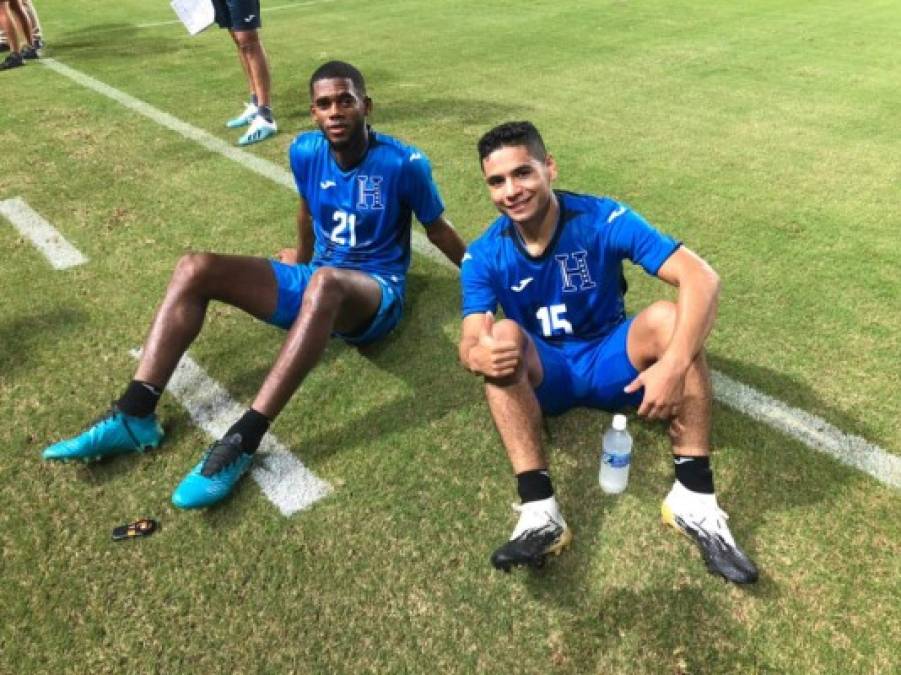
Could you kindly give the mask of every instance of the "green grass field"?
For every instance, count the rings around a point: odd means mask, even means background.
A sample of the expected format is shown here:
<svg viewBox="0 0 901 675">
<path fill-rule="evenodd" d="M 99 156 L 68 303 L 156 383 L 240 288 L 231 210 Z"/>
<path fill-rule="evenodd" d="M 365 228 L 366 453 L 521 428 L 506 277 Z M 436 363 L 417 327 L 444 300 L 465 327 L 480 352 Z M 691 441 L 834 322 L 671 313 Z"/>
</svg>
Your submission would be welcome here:
<svg viewBox="0 0 901 675">
<path fill-rule="evenodd" d="M 177 512 L 168 495 L 210 441 L 171 395 L 160 406 L 169 437 L 159 451 L 86 466 L 44 464 L 41 448 L 80 429 L 118 396 L 136 366 L 128 350 L 140 345 L 177 257 L 189 249 L 267 255 L 295 241 L 296 196 L 288 190 L 39 64 L 0 74 L 0 201 L 20 196 L 90 259 L 86 265 L 58 272 L 0 217 L 0 459 L 0 671 L 7 673 L 255 672 L 890 673 L 901 671 L 901 503 L 898 492 L 720 404 L 715 407 L 716 485 L 734 534 L 761 566 L 762 578 L 753 588 L 735 588 L 707 574 L 692 544 L 659 525 L 659 503 L 673 479 L 665 429 L 633 420 L 636 451 L 629 490 L 615 499 L 597 488 L 597 455 L 607 413 L 579 410 L 550 421 L 548 443 L 559 499 L 575 535 L 574 548 L 537 573 L 497 574 L 487 560 L 514 524 L 515 485 L 476 380 L 456 365 L 459 294 L 455 271 L 414 254 L 405 322 L 383 345 L 361 352 L 336 343 L 273 426 L 272 432 L 335 491 L 309 509 L 285 519 L 248 479 L 228 503 L 205 512 Z M 287 169 L 286 151 L 296 132 L 310 129 L 306 80 L 319 62 L 336 57 L 356 63 L 368 78 L 376 128 L 417 144 L 429 154 L 452 221 L 469 240 L 494 217 L 476 160 L 474 142 L 490 126 L 513 118 L 534 120 L 561 166 L 560 187 L 618 197 L 711 261 L 724 281 L 719 318 L 708 347 L 715 369 L 899 456 L 901 395 L 901 132 L 901 7 L 896 0 L 834 0 L 495 2 L 429 0 L 301 2 L 267 1 L 262 36 L 272 64 L 279 136 L 248 151 Z M 165 2 L 36 0 L 48 45 L 46 55 L 231 143 L 237 136 L 222 123 L 239 110 L 245 93 L 233 45 L 216 29 L 191 39 L 173 20 Z M 214 307 L 190 355 L 238 401 L 249 402 L 281 343 L 280 332 L 222 306 Z M 110 543 L 111 527 L 144 515 L 158 518 L 163 529 L 148 540 Z M 631 269 L 630 311 L 671 293 Z"/>
</svg>

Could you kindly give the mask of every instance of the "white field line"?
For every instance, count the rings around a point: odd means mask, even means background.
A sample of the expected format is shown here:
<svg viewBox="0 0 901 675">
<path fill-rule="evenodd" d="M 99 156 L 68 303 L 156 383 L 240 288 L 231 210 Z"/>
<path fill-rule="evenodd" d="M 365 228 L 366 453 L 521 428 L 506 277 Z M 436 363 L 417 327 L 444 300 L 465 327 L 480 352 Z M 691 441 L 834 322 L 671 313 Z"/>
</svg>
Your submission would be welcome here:
<svg viewBox="0 0 901 675">
<path fill-rule="evenodd" d="M 336 1 L 334 0 L 312 0 L 307 2 L 295 3 L 273 7 L 265 7 L 261 14 L 264 15 L 272 12 L 290 9 L 307 7 Z M 140 29 L 166 25 L 181 24 L 180 20 L 170 20 L 139 24 L 133 26 Z M 132 26 L 124 26 L 121 28 L 115 30 L 126 30 Z"/>
<path fill-rule="evenodd" d="M 712 375 L 715 398 L 725 404 L 792 437 L 813 449 L 831 456 L 841 462 L 866 473 L 883 483 L 897 489 L 901 487 L 901 458 L 890 453 L 858 436 L 847 434 L 820 418 L 770 397 L 721 373 L 714 371 Z"/>
<path fill-rule="evenodd" d="M 0 201 L 0 213 L 45 256 L 54 268 L 60 270 L 87 263 L 87 258 L 64 238 L 55 228 L 28 205 L 23 199 L 17 197 Z"/>
<path fill-rule="evenodd" d="M 718 372 L 713 371 L 715 397 L 722 402 L 751 417 L 792 436 L 814 450 L 828 454 L 848 465 L 862 470 L 885 484 L 898 488 L 900 459 L 861 438 L 847 435 L 823 420 L 771 398 Z M 52 59 L 41 59 L 39 62 L 82 85 L 119 102 L 126 107 L 191 140 L 234 161 L 282 186 L 295 190 L 292 174 L 275 164 L 232 146 L 211 135 L 110 86 Z M 451 268 L 456 269 L 439 251 L 432 247 L 421 232 L 413 230 L 413 247 L 417 252 Z"/>
<path fill-rule="evenodd" d="M 313 474 L 271 434 L 267 433 L 263 439 L 250 474 L 259 485 L 265 495 L 279 510 L 283 515 L 288 516 L 311 505 L 331 492 L 331 486 Z M 187 411 L 195 423 L 213 438 L 221 438 L 245 410 L 228 393 L 224 388 L 208 376 L 197 363 L 185 354 L 174 372 L 167 389 Z M 140 358 L 140 350 L 135 349 L 130 352 L 133 357 Z"/>
<path fill-rule="evenodd" d="M 43 58 L 38 62 L 85 87 L 103 95 L 119 103 L 125 107 L 182 136 L 197 143 L 208 150 L 221 155 L 274 182 L 293 191 L 296 190 L 293 175 L 282 167 L 222 140 L 142 101 L 51 58 Z M 413 230 L 412 245 L 416 251 L 455 270 L 457 268 L 427 241 L 427 237 L 418 230 Z"/>
</svg>

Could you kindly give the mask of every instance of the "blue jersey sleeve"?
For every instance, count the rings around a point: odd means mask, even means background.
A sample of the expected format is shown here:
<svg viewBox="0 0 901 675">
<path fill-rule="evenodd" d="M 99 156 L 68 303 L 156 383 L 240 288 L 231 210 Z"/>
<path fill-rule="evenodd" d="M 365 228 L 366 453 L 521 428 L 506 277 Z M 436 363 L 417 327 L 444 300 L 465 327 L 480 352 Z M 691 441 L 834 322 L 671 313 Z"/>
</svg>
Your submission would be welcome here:
<svg viewBox="0 0 901 675">
<path fill-rule="evenodd" d="M 298 192 L 307 201 L 307 197 L 305 187 L 306 178 L 308 174 L 307 165 L 307 156 L 306 147 L 301 136 L 298 136 L 292 143 L 289 149 L 289 162 Z"/>
<path fill-rule="evenodd" d="M 438 189 L 432 177 L 431 166 L 427 156 L 416 148 L 411 148 L 410 153 L 404 160 L 403 200 L 412 210 L 419 222 L 425 225 L 432 223 L 444 212 L 445 206 Z"/>
<path fill-rule="evenodd" d="M 681 243 L 655 229 L 641 216 L 624 205 L 618 205 L 607 217 L 607 245 L 622 259 L 628 259 L 639 265 L 650 275 L 656 275 L 663 263 L 680 247 Z"/>
<path fill-rule="evenodd" d="M 479 253 L 466 250 L 461 266 L 462 316 L 464 317 L 476 313 L 495 312 L 497 308 L 497 297 L 490 280 L 490 271 L 485 261 Z"/>
</svg>

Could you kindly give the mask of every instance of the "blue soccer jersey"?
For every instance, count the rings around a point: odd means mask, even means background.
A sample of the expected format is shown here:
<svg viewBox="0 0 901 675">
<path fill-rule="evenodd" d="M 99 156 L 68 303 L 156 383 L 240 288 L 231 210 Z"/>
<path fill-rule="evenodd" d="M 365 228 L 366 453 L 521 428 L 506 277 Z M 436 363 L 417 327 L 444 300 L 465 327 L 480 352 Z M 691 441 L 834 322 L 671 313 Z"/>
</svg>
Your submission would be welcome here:
<svg viewBox="0 0 901 675">
<path fill-rule="evenodd" d="M 560 207 L 559 219 L 552 239 L 542 255 L 535 257 L 528 253 L 513 222 L 505 214 L 495 220 L 485 233 L 470 245 L 464 258 L 461 274 L 464 317 L 473 313 L 495 311 L 499 303 L 506 317 L 516 322 L 533 335 L 552 343 L 576 340 L 593 340 L 605 336 L 626 318 L 622 282 L 622 261 L 626 259 L 642 266 L 652 276 L 680 244 L 651 227 L 640 215 L 612 199 L 555 191 Z"/>
<path fill-rule="evenodd" d="M 289 157 L 298 190 L 308 206 L 312 217 L 315 242 L 312 267 L 327 266 L 349 268 L 385 275 L 403 281 L 410 262 L 411 214 L 424 224 L 432 223 L 444 212 L 444 204 L 432 178 L 429 160 L 424 153 L 389 136 L 369 130 L 370 143 L 362 162 L 347 171 L 342 170 L 331 155 L 327 138 L 319 131 L 300 133 L 291 145 Z"/>
</svg>

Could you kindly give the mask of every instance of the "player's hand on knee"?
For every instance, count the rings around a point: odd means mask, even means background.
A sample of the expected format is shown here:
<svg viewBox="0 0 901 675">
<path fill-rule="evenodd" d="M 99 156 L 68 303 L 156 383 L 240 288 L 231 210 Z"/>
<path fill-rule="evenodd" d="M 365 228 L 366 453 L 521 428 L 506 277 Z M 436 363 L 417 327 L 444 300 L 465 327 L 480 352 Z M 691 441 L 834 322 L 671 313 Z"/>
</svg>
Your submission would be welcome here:
<svg viewBox="0 0 901 675">
<path fill-rule="evenodd" d="M 684 377 L 685 373 L 661 360 L 656 363 L 641 373 L 623 389 L 627 393 L 632 393 L 644 387 L 644 393 L 642 402 L 637 412 L 641 416 L 651 419 L 669 419 L 678 415 L 684 394 Z"/>
</svg>

